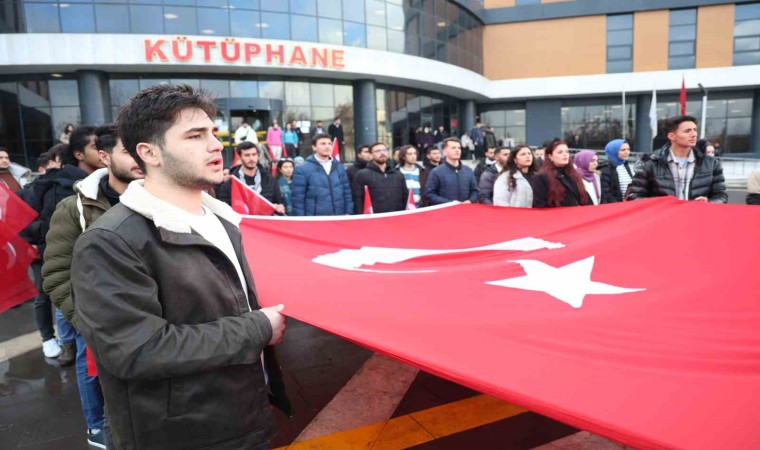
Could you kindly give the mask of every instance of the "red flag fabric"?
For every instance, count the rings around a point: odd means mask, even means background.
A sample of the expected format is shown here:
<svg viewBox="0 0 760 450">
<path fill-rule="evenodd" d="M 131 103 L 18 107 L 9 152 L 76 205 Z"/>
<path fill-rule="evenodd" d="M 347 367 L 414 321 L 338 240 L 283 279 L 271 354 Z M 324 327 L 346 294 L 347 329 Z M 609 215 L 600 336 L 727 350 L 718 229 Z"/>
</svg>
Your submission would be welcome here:
<svg viewBox="0 0 760 450">
<path fill-rule="evenodd" d="M 231 206 L 237 213 L 245 215 L 261 215 L 270 216 L 275 213 L 274 206 L 265 198 L 251 189 L 237 178 L 233 176 L 231 178 Z"/>
<path fill-rule="evenodd" d="M 682 78 L 682 85 L 680 93 L 680 98 L 679 100 L 681 108 L 681 115 L 686 115 L 687 94 L 685 84 L 685 80 L 686 79 Z"/>
<path fill-rule="evenodd" d="M 416 202 L 415 202 L 413 189 L 409 189 L 409 194 L 407 202 L 406 210 L 413 210 L 417 209 Z"/>
<path fill-rule="evenodd" d="M 333 141 L 333 147 L 331 155 L 332 158 L 340 162 L 341 161 L 340 156 L 340 145 L 336 138 Z"/>
<path fill-rule="evenodd" d="M 35 257 L 36 251 L 32 246 L 18 236 L 18 233 L 36 217 L 37 213 L 4 185 L 0 182 L 0 275 L 0 313 L 26 301 L 37 295 L 37 291 L 28 273 L 29 268 Z"/>
<path fill-rule="evenodd" d="M 368 186 L 364 185 L 364 195 L 363 214 L 373 214 L 373 210 Z"/>
<path fill-rule="evenodd" d="M 666 197 L 598 206 L 539 210 L 460 204 L 395 213 L 336 218 L 284 219 L 252 216 L 241 223 L 244 243 L 263 305 L 285 304 L 284 313 L 434 374 L 636 448 L 731 449 L 760 448 L 760 420 L 757 415 L 757 395 L 760 391 L 760 280 L 759 276 L 760 207 L 680 201 Z M 450 230 L 479 230 L 443 240 L 439 224 Z M 299 273 L 297 282 L 288 274 Z"/>
<path fill-rule="evenodd" d="M 240 157 L 237 151 L 235 149 L 233 152 L 233 160 L 232 167 L 235 167 L 241 165 L 241 162 Z"/>
</svg>

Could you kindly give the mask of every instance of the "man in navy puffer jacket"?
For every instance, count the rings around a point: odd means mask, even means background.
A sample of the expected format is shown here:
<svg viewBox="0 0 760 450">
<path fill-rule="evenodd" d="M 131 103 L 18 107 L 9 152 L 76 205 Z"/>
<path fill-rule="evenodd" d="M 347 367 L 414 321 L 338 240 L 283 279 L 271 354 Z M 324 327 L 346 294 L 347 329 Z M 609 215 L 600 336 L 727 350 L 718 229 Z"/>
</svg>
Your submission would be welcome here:
<svg viewBox="0 0 760 450">
<path fill-rule="evenodd" d="M 430 172 L 424 188 L 424 194 L 429 205 L 434 205 L 457 201 L 465 203 L 476 203 L 478 198 L 478 188 L 473 171 L 461 162 L 461 144 L 457 138 L 447 138 L 442 143 L 445 157 L 445 161 Z"/>
<path fill-rule="evenodd" d="M 315 153 L 306 159 L 305 163 L 296 168 L 291 187 L 291 197 L 293 205 L 293 213 L 297 216 L 314 216 L 345 215 L 353 213 L 352 194 L 346 170 L 340 162 L 331 158 L 332 148 L 332 141 L 329 135 L 321 134 L 314 137 L 312 146 Z"/>
</svg>

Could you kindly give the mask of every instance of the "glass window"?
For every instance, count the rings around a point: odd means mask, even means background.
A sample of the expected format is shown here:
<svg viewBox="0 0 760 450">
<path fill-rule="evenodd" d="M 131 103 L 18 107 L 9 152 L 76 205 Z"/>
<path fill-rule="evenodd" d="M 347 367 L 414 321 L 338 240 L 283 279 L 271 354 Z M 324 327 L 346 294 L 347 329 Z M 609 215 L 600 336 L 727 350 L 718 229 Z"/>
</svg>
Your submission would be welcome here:
<svg viewBox="0 0 760 450">
<path fill-rule="evenodd" d="M 164 5 L 195 5 L 195 1 L 193 0 L 163 0 Z"/>
<path fill-rule="evenodd" d="M 633 28 L 633 16 L 630 14 L 624 14 L 622 15 L 611 15 L 607 17 L 607 26 L 608 30 L 631 29 Z"/>
<path fill-rule="evenodd" d="M 226 9 L 197 8 L 198 24 L 201 34 L 208 35 L 227 36 L 230 34 L 229 13 Z"/>
<path fill-rule="evenodd" d="M 226 80 L 207 80 L 201 79 L 200 84 L 201 88 L 215 94 L 216 98 L 230 98 L 230 82 Z"/>
<path fill-rule="evenodd" d="M 617 47 L 608 47 L 607 52 L 608 50 L 607 56 L 609 60 L 628 60 L 632 58 L 631 50 L 632 50 L 630 46 L 619 46 Z"/>
<path fill-rule="evenodd" d="M 367 26 L 367 47 L 372 49 L 381 50 L 387 50 L 387 42 L 386 29 L 381 27 L 371 26 Z"/>
<path fill-rule="evenodd" d="M 198 6 L 213 7 L 218 7 L 227 8 L 228 6 L 228 1 L 226 0 L 196 0 Z M 124 1 L 122 0 L 113 0 L 116 1 Z M 101 1 L 103 0 L 98 0 Z"/>
<path fill-rule="evenodd" d="M 54 136 L 57 138 L 68 124 L 77 124 L 81 123 L 80 108 L 76 106 L 74 107 L 55 107 L 51 108 L 51 118 L 54 130 Z"/>
<path fill-rule="evenodd" d="M 674 10 L 670 11 L 669 40 L 669 52 L 668 69 L 683 69 L 695 67 L 696 16 L 696 9 L 688 9 L 686 10 Z"/>
<path fill-rule="evenodd" d="M 52 106 L 75 106 L 79 105 L 78 89 L 77 80 L 50 80 L 48 83 L 50 102 Z"/>
<path fill-rule="evenodd" d="M 59 9 L 57 5 L 45 4 L 37 4 L 25 3 L 24 10 L 26 29 L 31 33 L 53 33 L 60 32 Z"/>
<path fill-rule="evenodd" d="M 388 50 L 393 52 L 404 53 L 405 47 L 405 35 L 403 31 L 387 30 Z M 446 45 L 441 45 L 443 52 L 443 57 L 442 61 L 446 61 Z"/>
<path fill-rule="evenodd" d="M 727 105 L 727 117 L 752 117 L 752 107 L 753 101 L 750 97 L 746 99 L 736 99 L 728 100 Z"/>
<path fill-rule="evenodd" d="M 190 86 L 196 89 L 200 88 L 200 80 L 196 79 L 170 79 L 170 84 L 175 85 L 185 84 Z"/>
<path fill-rule="evenodd" d="M 290 0 L 290 11 L 295 14 L 312 15 L 312 16 L 317 14 L 316 0 Z"/>
<path fill-rule="evenodd" d="M 230 14 L 231 35 L 239 37 L 250 37 L 257 38 L 261 36 L 261 27 L 256 25 L 261 25 L 260 15 L 259 11 L 233 10 Z"/>
<path fill-rule="evenodd" d="M 154 6 L 130 5 L 129 12 L 132 33 L 151 34 L 158 33 L 163 34 L 163 28 L 164 24 L 163 15 L 163 8 L 160 6 Z"/>
<path fill-rule="evenodd" d="M 319 120 L 323 121 L 323 126 L 327 131 L 327 128 L 332 122 L 334 118 L 334 110 L 332 106 L 328 107 L 311 107 L 311 120 L 315 123 Z"/>
<path fill-rule="evenodd" d="M 541 4 L 541 0 L 516 0 L 515 5 L 516 6 L 534 5 L 538 5 Z"/>
<path fill-rule="evenodd" d="M 95 33 L 95 28 L 94 11 L 92 5 L 78 5 L 63 3 L 60 6 L 60 12 L 62 31 L 66 33 Z M 69 5 L 64 8 L 63 5 Z"/>
<path fill-rule="evenodd" d="M 165 84 L 169 84 L 169 80 L 167 79 L 140 79 L 139 82 L 139 89 L 142 90 L 150 87 L 157 86 Z"/>
<path fill-rule="evenodd" d="M 334 101 L 333 89 L 331 84 L 311 83 L 310 88 L 312 106 L 324 106 L 332 108 Z M 327 123 L 332 123 L 332 117 L 330 117 L 330 121 Z"/>
<path fill-rule="evenodd" d="M 287 14 L 261 12 L 261 23 L 257 24 L 261 28 L 262 36 L 263 38 L 272 39 L 282 39 L 286 40 L 290 38 L 289 17 Z"/>
<path fill-rule="evenodd" d="M 283 0 L 260 0 L 260 7 L 262 11 L 284 12 L 288 13 L 288 2 Z"/>
<path fill-rule="evenodd" d="M 606 58 L 607 62 L 607 72 L 610 73 L 632 72 L 633 34 L 633 14 L 625 14 L 623 15 L 612 15 L 607 17 L 607 54 Z M 481 65 L 480 60 L 477 65 Z"/>
<path fill-rule="evenodd" d="M 402 7 L 397 5 L 387 4 L 386 8 L 387 20 L 386 18 L 387 27 L 392 30 L 400 31 L 404 31 L 404 23 L 405 19 L 404 12 Z M 445 19 L 441 22 L 445 24 Z"/>
<path fill-rule="evenodd" d="M 619 102 L 599 104 L 592 104 L 586 105 L 570 102 L 570 105 L 563 105 L 561 114 L 562 120 L 562 137 L 569 142 L 575 142 L 577 138 L 579 148 L 602 149 L 611 139 L 624 138 L 631 143 L 635 135 L 635 104 L 631 103 L 626 104 L 625 118 L 623 115 L 623 108 Z M 622 135 L 625 127 L 625 136 Z"/>
<path fill-rule="evenodd" d="M 691 24 L 692 25 L 686 25 L 674 26 L 670 27 L 670 41 L 689 40 L 694 40 L 696 37 L 696 29 L 695 25 Z"/>
<path fill-rule="evenodd" d="M 309 83 L 305 82 L 297 82 L 287 81 L 285 84 L 285 100 L 288 105 L 309 105 L 311 104 Z"/>
<path fill-rule="evenodd" d="M 342 4 L 341 0 L 318 0 L 318 16 L 323 17 L 337 19 L 341 19 L 342 15 Z"/>
<path fill-rule="evenodd" d="M 198 33 L 198 30 L 196 16 L 196 8 L 190 7 L 166 6 L 164 9 L 164 18 L 165 34 L 187 35 L 194 35 Z"/>
<path fill-rule="evenodd" d="M 318 41 L 317 32 L 317 19 L 313 17 L 297 15 L 291 15 L 291 26 L 292 32 L 290 37 L 294 40 L 301 41 L 316 42 Z"/>
<path fill-rule="evenodd" d="M 386 26 L 386 10 L 384 1 L 378 0 L 366 0 L 366 23 L 371 25 Z"/>
<path fill-rule="evenodd" d="M 747 65 L 760 64 L 760 3 L 754 3 L 745 5 L 735 5 L 734 39 L 733 65 Z"/>
<path fill-rule="evenodd" d="M 671 26 L 678 25 L 688 25 L 696 23 L 696 9 L 689 9 L 687 10 L 675 10 L 670 12 L 670 16 L 669 23 Z"/>
<path fill-rule="evenodd" d="M 281 81 L 259 81 L 259 97 L 264 98 L 277 99 L 284 100 L 284 83 Z"/>
<path fill-rule="evenodd" d="M 109 81 L 111 98 L 111 103 L 114 108 L 122 105 L 128 101 L 133 95 L 139 91 L 139 84 L 137 79 L 111 79 Z"/>
<path fill-rule="evenodd" d="M 619 30 L 615 31 L 608 31 L 607 36 L 607 45 L 628 45 L 632 43 L 633 36 L 631 30 Z"/>
<path fill-rule="evenodd" d="M 358 47 L 366 47 L 366 39 L 365 26 L 364 24 L 349 22 L 344 22 L 344 45 Z"/>
<path fill-rule="evenodd" d="M 319 18 L 319 42 L 337 45 L 343 45 L 343 32 L 341 20 L 328 19 L 324 18 Z"/>
<path fill-rule="evenodd" d="M 234 10 L 244 9 L 255 10 L 259 10 L 260 6 L 259 0 L 229 0 L 229 6 Z"/>
<path fill-rule="evenodd" d="M 678 42 L 669 44 L 669 54 L 672 56 L 690 55 L 694 54 L 694 47 L 693 43 L 689 42 Z"/>
<path fill-rule="evenodd" d="M 334 105 L 341 105 L 352 104 L 353 100 L 353 90 L 352 86 L 348 85 L 334 85 Z"/>
<path fill-rule="evenodd" d="M 365 19 L 365 4 L 364 0 L 342 0 L 342 5 L 343 19 L 348 21 L 359 22 L 364 23 Z"/>
<path fill-rule="evenodd" d="M 230 84 L 230 97 L 256 98 L 259 96 L 258 81 L 240 80 L 231 80 L 229 84 Z"/>
<path fill-rule="evenodd" d="M 127 5 L 95 5 L 96 23 L 96 30 L 100 33 L 130 33 L 130 24 L 128 18 L 128 9 Z"/>
</svg>

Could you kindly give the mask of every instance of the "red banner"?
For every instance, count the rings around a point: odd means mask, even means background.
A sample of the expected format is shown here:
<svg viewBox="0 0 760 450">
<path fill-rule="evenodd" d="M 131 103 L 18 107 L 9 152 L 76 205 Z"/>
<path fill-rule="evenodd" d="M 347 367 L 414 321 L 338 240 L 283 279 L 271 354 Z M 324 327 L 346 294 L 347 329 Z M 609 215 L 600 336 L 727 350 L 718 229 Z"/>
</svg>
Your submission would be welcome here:
<svg viewBox="0 0 760 450">
<path fill-rule="evenodd" d="M 545 210 L 457 205 L 397 213 L 324 219 L 245 218 L 241 226 L 245 246 L 263 305 L 284 304 L 286 314 L 437 375 L 636 448 L 733 449 L 760 448 L 760 420 L 757 415 L 757 396 L 760 392 L 760 251 L 760 207 L 681 202 L 670 197 L 609 205 Z"/>
<path fill-rule="evenodd" d="M 245 215 L 261 215 L 270 216 L 274 214 L 274 206 L 265 198 L 251 189 L 237 178 L 233 176 L 231 178 L 231 206 L 237 213 Z"/>
<path fill-rule="evenodd" d="M 16 234 L 25 227 L 37 216 L 36 212 L 0 182 L 0 313 L 38 295 L 37 291 L 29 275 L 28 270 L 37 252 L 28 244 Z"/>
</svg>

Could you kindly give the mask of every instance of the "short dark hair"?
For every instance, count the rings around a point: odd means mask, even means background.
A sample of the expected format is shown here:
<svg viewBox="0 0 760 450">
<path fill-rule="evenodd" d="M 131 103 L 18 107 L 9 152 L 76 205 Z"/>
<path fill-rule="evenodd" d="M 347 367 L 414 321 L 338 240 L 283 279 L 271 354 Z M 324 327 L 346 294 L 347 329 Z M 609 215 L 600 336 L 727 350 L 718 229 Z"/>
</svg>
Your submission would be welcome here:
<svg viewBox="0 0 760 450">
<path fill-rule="evenodd" d="M 366 148 L 367 149 L 369 150 L 370 148 L 370 146 L 365 144 L 358 146 L 356 153 L 358 154 L 361 153 L 362 150 Z"/>
<path fill-rule="evenodd" d="M 256 149 L 258 155 L 260 153 L 259 150 L 258 146 L 254 143 L 249 141 L 244 141 L 236 146 L 236 151 L 239 156 L 242 156 L 242 152 L 246 150 L 252 149 Z"/>
<path fill-rule="evenodd" d="M 10 153 L 8 149 L 4 147 L 0 147 L 0 152 L 4 152 L 8 154 L 9 156 L 10 154 Z"/>
<path fill-rule="evenodd" d="M 370 145 L 369 146 L 370 150 L 371 150 L 375 147 L 381 145 L 387 148 L 387 145 L 385 143 L 381 142 L 376 142 Z M 395 152 L 395 149 L 394 150 Z"/>
<path fill-rule="evenodd" d="M 97 128 L 95 131 L 96 139 L 96 147 L 98 150 L 102 150 L 111 155 L 118 139 L 118 130 L 116 124 L 107 124 Z"/>
<path fill-rule="evenodd" d="M 63 155 L 68 153 L 68 144 L 59 143 L 50 148 L 47 152 L 48 163 L 50 161 L 55 161 L 60 158 L 63 162 Z"/>
<path fill-rule="evenodd" d="M 697 124 L 698 122 L 696 118 L 692 116 L 682 115 L 665 119 L 663 123 L 663 129 L 666 136 L 671 132 L 675 132 L 679 127 L 681 123 L 689 121 Z"/>
<path fill-rule="evenodd" d="M 282 175 L 280 171 L 282 168 L 286 163 L 290 163 L 295 169 L 295 165 L 293 159 L 287 158 L 283 158 L 278 161 L 276 167 L 277 175 L 278 179 Z"/>
<path fill-rule="evenodd" d="M 49 152 L 45 151 L 47 152 L 42 152 L 37 159 L 37 168 L 41 167 L 46 168 L 49 161 Z M 3 150 L 1 149 L 0 149 L 1 152 Z"/>
<path fill-rule="evenodd" d="M 79 152 L 84 152 L 85 148 L 90 142 L 90 137 L 95 135 L 96 128 L 93 126 L 86 125 L 75 128 L 71 134 L 69 140 L 69 150 L 72 154 Z"/>
<path fill-rule="evenodd" d="M 504 150 L 510 151 L 511 153 L 511 149 L 509 147 L 505 146 L 501 146 L 497 148 L 495 150 L 497 154 Z"/>
<path fill-rule="evenodd" d="M 133 97 L 120 109 L 117 121 L 119 134 L 125 147 L 144 172 L 146 170 L 144 162 L 137 153 L 137 144 L 142 143 L 150 143 L 163 146 L 166 132 L 175 122 L 183 109 L 196 108 L 203 110 L 209 117 L 215 117 L 216 109 L 213 97 L 206 90 L 196 89 L 186 84 L 174 85 L 163 84 L 147 88 L 139 92 Z"/>
<path fill-rule="evenodd" d="M 334 121 L 342 119 L 341 118 L 340 116 L 336 116 L 334 119 Z"/>
<path fill-rule="evenodd" d="M 332 141 L 332 137 L 330 135 L 323 133 L 317 133 L 312 140 L 312 144 L 315 145 L 316 145 L 317 142 L 322 139 L 327 139 L 331 141 Z"/>
<path fill-rule="evenodd" d="M 540 148 L 548 149 L 552 144 L 555 141 L 553 140 L 547 140 L 543 142 Z"/>
<path fill-rule="evenodd" d="M 436 150 L 440 151 L 441 150 L 438 146 L 434 145 L 429 145 L 425 150 L 425 154 L 428 155 L 433 151 Z"/>
<path fill-rule="evenodd" d="M 444 139 L 441 143 L 441 149 L 446 148 L 449 142 L 453 142 L 457 143 L 461 145 L 461 143 L 459 139 L 455 137 L 451 137 Z"/>
</svg>

